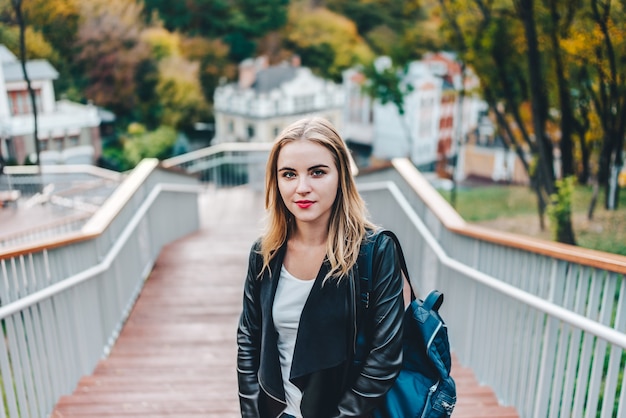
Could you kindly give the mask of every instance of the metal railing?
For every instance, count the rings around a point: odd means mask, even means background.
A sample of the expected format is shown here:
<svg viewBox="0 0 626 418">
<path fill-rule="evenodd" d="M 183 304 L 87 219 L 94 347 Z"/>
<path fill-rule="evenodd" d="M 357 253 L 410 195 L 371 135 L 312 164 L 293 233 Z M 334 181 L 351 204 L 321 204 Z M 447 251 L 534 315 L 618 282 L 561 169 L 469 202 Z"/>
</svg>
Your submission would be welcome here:
<svg viewBox="0 0 626 418">
<path fill-rule="evenodd" d="M 19 198 L 8 207 L 3 209 L 9 214 L 0 213 L 0 221 L 23 225 L 19 228 L 0 228 L 0 248 L 6 249 L 20 245 L 23 246 L 42 239 L 52 239 L 62 234 L 79 231 L 120 184 L 124 178 L 122 174 L 89 165 L 70 165 L 44 166 L 40 168 L 35 166 L 13 166 L 5 167 L 4 174 L 0 175 L 0 190 L 10 190 L 18 193 Z M 55 219 L 54 222 L 37 222 L 40 217 Z"/>
<path fill-rule="evenodd" d="M 515 406 L 521 417 L 626 417 L 626 386 L 624 373 L 626 341 L 626 258 L 547 242 L 483 230 L 466 225 L 434 191 L 415 169 L 403 162 L 394 162 L 396 169 L 359 179 L 360 189 L 376 222 L 396 231 L 403 244 L 415 288 L 423 295 L 434 287 L 440 289 L 447 298 L 441 312 L 448 325 L 451 344 L 461 363 L 472 368 L 481 383 L 491 386 L 503 404 Z"/>
<path fill-rule="evenodd" d="M 90 374 L 99 360 L 105 356 L 115 340 L 163 245 L 199 228 L 198 185 L 196 179 L 160 169 L 156 160 L 144 160 L 79 231 L 10 250 L 0 250 L 0 318 L 3 334 L 0 340 L 0 417 L 47 417 L 62 394 L 70 394 L 82 376 Z"/>
<path fill-rule="evenodd" d="M 202 182 L 211 184 L 217 187 L 230 187 L 244 184 L 258 190 L 262 190 L 264 186 L 265 166 L 272 143 L 224 143 L 168 159 L 163 161 L 163 167 L 178 169 L 190 174 L 197 175 Z"/>
<path fill-rule="evenodd" d="M 395 231 L 402 242 L 414 285 L 420 295 L 435 287 L 446 294 L 442 314 L 448 325 L 451 343 L 461 363 L 473 369 L 480 382 L 491 386 L 502 403 L 514 406 L 522 417 L 603 417 L 626 416 L 626 384 L 624 375 L 626 340 L 626 258 L 478 228 L 466 224 L 407 160 L 395 160 L 391 168 L 357 176 L 357 183 L 375 222 Z M 132 175 L 143 179 L 132 186 L 120 188 L 81 230 L 89 239 L 69 238 L 63 242 L 11 255 L 0 253 L 1 317 L 5 331 L 5 341 L 0 341 L 0 363 L 9 416 L 41 416 L 60 395 L 72 390 L 81 375 L 89 372 L 105 350 L 112 344 L 162 244 L 197 227 L 198 207 L 189 178 L 153 167 L 148 170 L 145 165 Z M 162 165 L 195 174 L 217 188 L 247 184 L 262 189 L 268 144 L 223 144 L 164 161 Z M 182 225 L 169 225 L 170 213 L 177 213 Z"/>
<path fill-rule="evenodd" d="M 93 166 L 76 164 L 78 165 L 57 165 L 27 166 L 6 166 L 0 178 L 0 190 L 19 190 L 23 196 L 30 196 L 42 192 L 50 183 L 54 185 L 54 193 L 69 195 L 77 188 L 81 189 L 84 195 L 86 190 L 92 190 L 92 195 L 103 195 L 107 197 L 119 184 L 124 178 L 123 174 Z"/>
</svg>

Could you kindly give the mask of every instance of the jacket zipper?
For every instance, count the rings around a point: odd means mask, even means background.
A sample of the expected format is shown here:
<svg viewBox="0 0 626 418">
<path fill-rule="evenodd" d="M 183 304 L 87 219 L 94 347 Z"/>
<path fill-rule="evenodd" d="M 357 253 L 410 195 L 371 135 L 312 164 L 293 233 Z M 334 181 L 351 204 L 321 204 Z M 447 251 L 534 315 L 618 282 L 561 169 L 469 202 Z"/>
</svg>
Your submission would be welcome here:
<svg viewBox="0 0 626 418">
<path fill-rule="evenodd" d="M 424 409 L 422 413 L 421 418 L 424 418 L 430 411 L 432 409 L 430 405 L 431 405 L 431 399 L 433 395 L 437 389 L 439 384 L 438 380 L 434 385 L 429 388 L 429 393 L 428 393 Z"/>
</svg>

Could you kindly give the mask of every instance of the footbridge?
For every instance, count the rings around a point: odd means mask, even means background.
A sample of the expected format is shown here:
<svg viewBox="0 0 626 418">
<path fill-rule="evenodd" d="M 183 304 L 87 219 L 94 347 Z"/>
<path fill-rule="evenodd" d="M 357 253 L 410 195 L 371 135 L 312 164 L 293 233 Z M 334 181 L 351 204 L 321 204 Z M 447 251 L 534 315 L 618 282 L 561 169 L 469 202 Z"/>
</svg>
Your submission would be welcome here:
<svg viewBox="0 0 626 418">
<path fill-rule="evenodd" d="M 269 147 L 265 144 L 222 144 L 164 161 L 145 160 L 119 180 L 119 184 L 92 214 L 79 222 L 71 218 L 63 229 L 55 218 L 55 234 L 21 232 L 19 243 L 0 247 L 0 317 L 4 339 L 0 337 L 1 417 L 165 417 L 237 417 L 238 413 L 235 363 L 236 349 L 235 334 L 248 251 L 263 226 L 263 177 Z M 441 314 L 447 322 L 454 355 L 453 374 L 460 388 L 455 417 L 626 417 L 626 354 L 626 258 L 467 225 L 407 159 L 398 159 L 385 168 L 355 175 L 374 222 L 395 231 L 402 242 L 413 283 L 420 295 L 435 287 L 446 295 Z"/>
</svg>

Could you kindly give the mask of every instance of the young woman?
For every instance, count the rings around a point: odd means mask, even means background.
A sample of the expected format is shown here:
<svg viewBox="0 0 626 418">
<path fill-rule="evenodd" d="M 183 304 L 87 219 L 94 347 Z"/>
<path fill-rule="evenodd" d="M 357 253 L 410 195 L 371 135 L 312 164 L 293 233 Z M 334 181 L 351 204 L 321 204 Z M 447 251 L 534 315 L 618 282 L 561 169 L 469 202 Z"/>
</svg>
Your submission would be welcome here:
<svg viewBox="0 0 626 418">
<path fill-rule="evenodd" d="M 296 417 L 311 418 L 368 417 L 381 398 L 392 385 L 401 368 L 402 356 L 401 330 L 404 307 L 402 295 L 403 281 L 393 242 L 385 236 L 380 237 L 374 256 L 374 276 L 370 307 L 370 349 L 366 360 L 358 368 L 353 360 L 355 347 L 358 274 L 356 267 L 361 243 L 376 229 L 366 218 L 366 209 L 352 178 L 347 148 L 331 123 L 321 118 L 302 119 L 288 127 L 277 138 L 267 162 L 265 204 L 268 215 L 268 224 L 263 236 L 252 246 L 244 289 L 243 308 L 238 329 L 238 370 L 239 394 L 242 417 Z"/>
</svg>

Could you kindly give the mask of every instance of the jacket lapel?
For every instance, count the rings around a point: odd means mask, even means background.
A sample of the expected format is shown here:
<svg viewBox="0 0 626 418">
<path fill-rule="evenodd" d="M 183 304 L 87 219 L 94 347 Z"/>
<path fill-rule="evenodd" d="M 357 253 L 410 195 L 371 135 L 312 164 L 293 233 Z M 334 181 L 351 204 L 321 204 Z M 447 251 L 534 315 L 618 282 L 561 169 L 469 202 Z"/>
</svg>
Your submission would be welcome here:
<svg viewBox="0 0 626 418">
<path fill-rule="evenodd" d="M 278 336 L 274 326 L 273 319 L 272 308 L 277 288 L 281 268 L 287 246 L 283 245 L 278 251 L 277 255 L 270 263 L 270 268 L 271 274 L 266 271 L 261 280 L 261 293 L 260 297 L 262 313 L 262 329 L 261 350 L 262 366 L 259 370 L 259 380 L 266 393 L 271 397 L 285 404 L 285 395 L 281 371 L 279 355 L 277 345 Z"/>
<path fill-rule="evenodd" d="M 330 267 L 328 262 L 323 262 L 304 307 L 301 315 L 293 358 L 290 379 L 302 389 L 307 375 L 317 371 L 331 368 L 341 364 L 347 360 L 354 334 L 354 313 L 354 295 L 350 285 L 351 277 L 346 277 L 338 283 L 333 277 L 322 286 L 323 280 Z M 277 342 L 277 334 L 273 321 L 272 309 L 286 249 L 284 245 L 270 264 L 271 274 L 264 274 L 261 287 L 262 323 L 264 337 L 261 346 L 262 366 L 259 372 L 259 379 L 262 386 L 269 396 L 284 403 L 285 399 Z"/>
<path fill-rule="evenodd" d="M 322 286 L 323 280 L 330 268 L 328 263 L 324 261 L 302 312 L 299 325 L 290 378 L 294 381 L 298 378 L 313 372 L 337 366 L 346 360 L 349 343 L 349 338 L 351 323 L 351 316 L 349 312 L 349 287 L 347 278 L 338 282 L 331 278 Z"/>
</svg>

